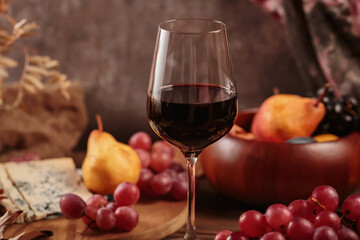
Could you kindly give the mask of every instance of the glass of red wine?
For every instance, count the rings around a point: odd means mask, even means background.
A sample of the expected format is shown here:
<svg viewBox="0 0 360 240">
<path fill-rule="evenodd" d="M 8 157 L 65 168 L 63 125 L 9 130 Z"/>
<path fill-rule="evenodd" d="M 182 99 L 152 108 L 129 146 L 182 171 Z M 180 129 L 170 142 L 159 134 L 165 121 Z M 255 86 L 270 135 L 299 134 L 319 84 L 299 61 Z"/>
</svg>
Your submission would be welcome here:
<svg viewBox="0 0 360 240">
<path fill-rule="evenodd" d="M 220 139 L 232 128 L 237 114 L 237 96 L 235 83 L 233 75 L 225 25 L 219 21 L 200 19 L 177 19 L 164 22 L 159 25 L 152 67 L 150 76 L 147 100 L 147 113 L 149 122 L 153 130 L 162 138 L 179 148 L 185 157 L 187 165 L 188 179 L 188 216 L 185 240 L 193 240 L 197 239 L 195 227 L 195 165 L 198 156 L 205 147 Z"/>
</svg>

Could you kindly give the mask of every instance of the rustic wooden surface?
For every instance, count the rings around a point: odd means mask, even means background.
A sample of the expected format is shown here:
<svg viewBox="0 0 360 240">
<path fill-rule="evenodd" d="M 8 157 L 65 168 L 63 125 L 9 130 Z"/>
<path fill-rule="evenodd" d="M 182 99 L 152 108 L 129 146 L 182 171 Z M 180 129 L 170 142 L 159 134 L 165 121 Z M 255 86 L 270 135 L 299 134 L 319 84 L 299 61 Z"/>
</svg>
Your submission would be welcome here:
<svg viewBox="0 0 360 240">
<path fill-rule="evenodd" d="M 200 179 L 196 196 L 196 219 L 197 233 L 202 240 L 212 240 L 216 234 L 218 232 L 225 229 L 233 231 L 239 231 L 238 219 L 242 212 L 251 209 L 256 209 L 264 213 L 266 209 L 252 207 L 224 196 L 212 187 L 207 179 L 203 177 Z M 60 234 L 50 238 L 51 240 L 84 239 L 100 239 L 104 240 L 109 239 L 113 240 L 118 239 L 125 239 L 118 234 L 113 234 L 99 235 L 95 237 L 83 236 L 81 239 L 81 232 L 84 228 L 83 224 L 77 220 L 71 221 L 65 219 L 59 224 L 52 224 L 59 222 L 49 220 L 48 224 Z M 175 227 L 179 227 L 179 230 L 162 239 L 167 240 L 183 239 L 185 231 L 185 224 L 182 228 L 178 225 Z M 161 227 L 157 230 L 151 231 L 152 233 L 156 232 L 161 237 L 167 234 L 161 231 L 167 231 L 170 229 L 166 229 L 169 225 L 164 225 L 165 228 Z M 41 224 L 45 221 L 38 223 L 36 230 L 46 230 L 48 226 Z M 181 225 L 185 222 L 182 215 L 178 220 L 172 216 L 173 222 L 170 225 L 177 221 Z M 161 211 L 165 211 L 165 208 L 152 208 L 153 213 L 156 214 Z M 148 220 L 152 220 L 152 224 L 156 223 L 156 215 L 150 214 Z M 24 228 L 20 225 L 14 225 L 12 231 L 21 230 Z M 124 238 L 127 239 L 146 240 L 147 238 L 135 237 L 137 238 Z M 177 211 L 181 212 L 183 208 L 182 209 L 181 202 L 177 207 Z M 360 194 L 360 187 L 353 193 Z M 140 229 L 135 230 L 138 234 Z M 150 240 L 159 239 L 155 237 Z M 163 219 L 168 217 L 163 216 Z M 105 237 L 110 235 L 110 238 Z"/>
<path fill-rule="evenodd" d="M 133 206 L 139 214 L 139 223 L 132 231 L 122 233 L 115 231 L 102 232 L 101 230 L 96 231 L 86 228 L 81 219 L 71 220 L 63 217 L 56 219 L 38 221 L 28 224 L 16 224 L 11 226 L 7 231 L 8 236 L 13 236 L 17 233 L 33 231 L 52 231 L 54 235 L 49 239 L 63 240 L 67 239 L 80 240 L 94 239 L 95 240 L 113 239 L 122 240 L 159 240 L 175 232 L 184 225 L 187 217 L 186 201 L 168 201 L 160 200 L 156 201 L 152 200 L 143 200 Z"/>
<path fill-rule="evenodd" d="M 106 240 L 156 240 L 161 239 L 168 240 L 183 239 L 185 231 L 185 225 L 187 213 L 186 205 L 184 201 L 177 202 L 175 201 L 140 201 L 135 207 L 139 213 L 139 225 L 132 231 L 127 233 L 109 232 L 105 232 L 89 230 L 84 231 L 85 227 L 81 220 L 71 220 L 63 218 L 39 221 L 29 224 L 13 224 L 7 231 L 5 237 L 13 236 L 16 233 L 33 230 L 37 231 L 50 230 L 54 232 L 54 236 L 50 237 L 49 240 L 66 240 L 70 239 L 79 240 L 97 239 Z M 197 232 L 201 240 L 212 239 L 218 231 L 225 229 L 236 231 L 238 228 L 238 218 L 242 211 L 247 207 L 220 194 L 211 186 L 204 176 L 199 182 L 196 198 L 196 220 Z"/>
<path fill-rule="evenodd" d="M 153 134 L 146 119 L 146 95 L 158 24 L 162 21 L 175 18 L 192 17 L 219 19 L 227 25 L 235 78 L 237 83 L 240 108 L 257 107 L 267 97 L 272 94 L 273 87 L 278 86 L 281 92 L 302 93 L 306 88 L 300 78 L 285 35 L 284 27 L 278 23 L 248 0 L 237 1 L 233 0 L 186 0 L 182 1 L 170 0 L 111 0 L 101 1 L 67 0 L 38 1 L 34 0 L 13 0 L 10 12 L 18 21 L 24 18 L 30 21 L 35 21 L 41 26 L 38 34 L 26 41 L 41 54 L 48 55 L 60 61 L 60 69 L 68 75 L 70 79 L 77 79 L 83 83 L 90 122 L 79 147 L 85 149 L 85 140 L 90 130 L 96 127 L 95 114 L 98 113 L 103 117 L 104 129 L 112 133 L 121 141 L 127 141 L 130 135 L 139 130 L 144 130 Z"/>
</svg>

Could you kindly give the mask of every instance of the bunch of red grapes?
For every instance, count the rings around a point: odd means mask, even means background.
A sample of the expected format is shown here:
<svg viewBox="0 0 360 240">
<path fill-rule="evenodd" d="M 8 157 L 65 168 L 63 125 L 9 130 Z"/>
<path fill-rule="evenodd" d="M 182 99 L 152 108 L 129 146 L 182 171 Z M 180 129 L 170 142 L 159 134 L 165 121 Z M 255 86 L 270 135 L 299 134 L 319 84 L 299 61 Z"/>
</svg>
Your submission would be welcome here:
<svg viewBox="0 0 360 240">
<path fill-rule="evenodd" d="M 174 162 L 173 161 L 174 152 L 167 142 L 163 141 L 157 141 L 152 144 L 152 140 L 149 134 L 140 131 L 131 136 L 128 143 L 137 153 L 140 159 L 142 168 L 141 170 L 140 177 L 137 184 L 142 193 L 149 197 L 154 198 L 169 196 L 173 199 L 178 200 L 184 200 L 187 196 L 187 175 L 181 165 Z"/>
<path fill-rule="evenodd" d="M 118 185 L 113 194 L 113 199 L 108 199 L 102 195 L 98 194 L 92 195 L 86 202 L 77 195 L 71 193 L 63 195 L 59 203 L 62 212 L 66 217 L 74 219 L 81 218 L 87 226 L 93 229 L 110 230 L 115 228 L 121 231 L 131 231 L 138 223 L 138 213 L 131 205 L 135 204 L 138 200 L 140 196 L 140 192 L 138 188 L 135 184 L 129 182 L 125 182 Z"/>
<path fill-rule="evenodd" d="M 10 162 L 25 162 L 30 161 L 41 160 L 41 157 L 37 154 L 32 152 L 28 152 L 23 155 L 21 156 L 12 157 L 10 160 Z"/>
<path fill-rule="evenodd" d="M 299 199 L 292 202 L 287 206 L 282 204 L 274 204 L 269 206 L 264 214 L 255 210 L 250 210 L 243 213 L 239 218 L 239 223 L 240 231 L 232 232 L 228 230 L 221 231 L 215 236 L 214 240 L 247 240 L 251 239 L 268 240 L 284 240 L 288 239 L 293 240 L 359 240 L 360 226 L 360 195 L 351 195 L 346 198 L 342 204 L 341 210 L 339 207 L 339 197 L 337 191 L 329 185 L 322 185 L 315 188 L 310 196 L 307 200 Z"/>
</svg>

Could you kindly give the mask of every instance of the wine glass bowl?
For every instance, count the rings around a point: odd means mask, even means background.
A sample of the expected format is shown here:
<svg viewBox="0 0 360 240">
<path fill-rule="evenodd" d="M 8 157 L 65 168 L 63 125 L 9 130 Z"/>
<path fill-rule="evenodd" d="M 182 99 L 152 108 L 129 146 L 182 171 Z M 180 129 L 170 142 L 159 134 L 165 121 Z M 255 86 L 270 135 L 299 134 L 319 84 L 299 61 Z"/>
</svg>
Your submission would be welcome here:
<svg viewBox="0 0 360 240">
<path fill-rule="evenodd" d="M 184 152 L 198 152 L 225 135 L 231 129 L 236 113 L 236 96 L 225 89 L 215 85 L 195 84 L 184 84 L 180 85 L 170 85 L 161 89 L 161 97 L 148 97 L 148 115 L 151 127 L 164 139 L 178 147 Z"/>
<path fill-rule="evenodd" d="M 195 183 L 194 178 L 196 158 L 204 148 L 221 138 L 232 128 L 237 114 L 237 94 L 232 70 L 225 25 L 218 21 L 202 19 L 177 19 L 164 22 L 159 25 L 152 67 L 150 76 L 147 100 L 147 114 L 150 125 L 157 135 L 179 148 L 185 157 L 187 163 L 188 179 L 188 219 L 185 240 L 192 240 L 197 239 L 195 228 L 195 219 L 194 210 L 195 206 L 194 189 Z"/>
</svg>

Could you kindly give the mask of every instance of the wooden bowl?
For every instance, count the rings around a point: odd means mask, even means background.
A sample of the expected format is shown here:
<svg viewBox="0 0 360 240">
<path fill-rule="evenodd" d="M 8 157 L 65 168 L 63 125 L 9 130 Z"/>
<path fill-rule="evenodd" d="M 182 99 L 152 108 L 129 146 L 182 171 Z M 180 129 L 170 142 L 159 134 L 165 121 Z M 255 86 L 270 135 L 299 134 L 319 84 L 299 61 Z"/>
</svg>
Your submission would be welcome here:
<svg viewBox="0 0 360 240">
<path fill-rule="evenodd" d="M 296 199 L 307 199 L 316 186 L 324 184 L 331 185 L 338 191 L 340 198 L 344 198 L 355 190 L 360 181 L 360 134 L 355 132 L 347 136 L 331 142 L 299 144 L 266 142 L 255 140 L 247 140 L 233 136 L 229 134 L 205 149 L 200 156 L 200 160 L 204 173 L 214 187 L 223 193 L 233 198 L 252 205 L 264 206 L 274 203 L 282 203 L 286 204 Z M 237 123 L 244 128 L 249 128 L 255 111 L 239 112 Z"/>
</svg>

